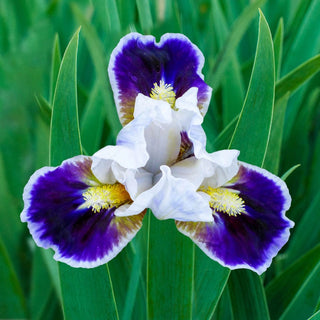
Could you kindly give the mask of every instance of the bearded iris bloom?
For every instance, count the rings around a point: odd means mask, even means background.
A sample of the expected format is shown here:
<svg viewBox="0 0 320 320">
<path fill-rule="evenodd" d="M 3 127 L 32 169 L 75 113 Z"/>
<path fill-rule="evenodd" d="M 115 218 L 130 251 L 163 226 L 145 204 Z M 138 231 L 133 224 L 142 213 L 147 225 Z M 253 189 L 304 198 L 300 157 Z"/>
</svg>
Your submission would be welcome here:
<svg viewBox="0 0 320 320">
<path fill-rule="evenodd" d="M 108 69 L 110 81 L 114 94 L 117 109 L 121 123 L 124 125 L 130 122 L 133 118 L 134 108 L 136 97 L 140 93 L 146 96 L 150 96 L 155 99 L 165 100 L 169 102 L 172 108 L 174 108 L 176 99 L 180 97 L 192 87 L 198 88 L 197 97 L 197 104 L 203 116 L 206 114 L 210 99 L 212 90 L 203 80 L 204 76 L 201 72 L 204 64 L 204 58 L 201 52 L 188 38 L 181 34 L 174 34 L 168 33 L 162 36 L 160 42 L 156 44 L 154 36 L 145 36 L 138 33 L 131 33 L 123 37 L 111 55 Z"/>
<path fill-rule="evenodd" d="M 206 135 L 201 125 L 210 100 L 211 89 L 203 80 L 202 70 L 204 59 L 199 49 L 184 36 L 166 33 L 157 44 L 153 37 L 132 33 L 122 39 L 111 55 L 109 67 L 109 75 L 120 120 L 124 126 L 118 135 L 116 146 L 106 146 L 91 157 L 80 156 L 64 161 L 58 168 L 46 167 L 35 172 L 26 186 L 23 197 L 26 204 L 20 218 L 26 222 L 35 241 L 39 246 L 55 249 L 55 259 L 77 267 L 94 267 L 107 262 L 123 249 L 139 230 L 147 208 L 151 209 L 157 219 L 174 219 L 178 230 L 189 238 L 211 258 L 232 269 L 247 268 L 261 274 L 271 263 L 272 259 L 288 240 L 289 230 L 294 224 L 284 215 L 290 206 L 291 200 L 287 187 L 281 179 L 263 169 L 238 161 L 239 150 L 223 150 L 212 153 L 205 151 Z"/>
</svg>

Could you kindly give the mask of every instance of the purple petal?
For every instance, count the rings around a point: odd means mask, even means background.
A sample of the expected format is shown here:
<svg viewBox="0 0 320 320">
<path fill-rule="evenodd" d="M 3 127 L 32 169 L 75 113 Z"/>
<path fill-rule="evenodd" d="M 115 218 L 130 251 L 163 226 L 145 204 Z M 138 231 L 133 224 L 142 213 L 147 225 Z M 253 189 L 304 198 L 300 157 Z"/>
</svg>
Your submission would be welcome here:
<svg viewBox="0 0 320 320">
<path fill-rule="evenodd" d="M 210 203 L 213 213 L 214 222 L 210 223 L 196 222 L 176 222 L 178 230 L 192 239 L 208 256 L 231 269 L 248 268 L 260 274 L 269 267 L 273 258 L 288 240 L 289 236 L 289 228 L 293 227 L 294 223 L 284 216 L 290 206 L 291 200 L 287 187 L 283 181 L 265 170 L 242 162 L 238 174 L 228 183 L 220 188 L 227 195 L 233 194 L 235 200 L 233 209 L 228 207 L 229 203 L 219 203 Z M 239 212 L 235 211 L 236 206 Z"/>
<path fill-rule="evenodd" d="M 136 33 L 131 33 L 121 39 L 119 43 L 112 53 L 110 59 L 108 70 L 111 84 L 113 90 L 118 112 L 122 124 L 126 124 L 132 120 L 135 100 L 139 92 L 149 97 L 155 83 L 160 84 L 160 80 L 163 80 L 165 84 L 173 87 L 176 98 L 181 97 L 186 91 L 192 87 L 198 87 L 198 105 L 203 115 L 206 113 L 211 96 L 211 89 L 203 80 L 203 74 L 201 73 L 204 63 L 204 58 L 200 50 L 186 37 L 180 34 L 167 34 L 163 35 L 159 43 L 155 43 L 155 38 L 151 36 L 146 36 Z"/>
<path fill-rule="evenodd" d="M 131 201 L 123 186 L 118 184 L 112 196 L 119 196 L 119 204 L 113 197 L 110 201 L 110 205 L 102 205 L 98 203 L 94 206 L 90 201 L 90 190 L 101 190 L 102 184 L 96 179 L 91 170 L 92 161 L 90 157 L 79 156 L 62 162 L 61 166 L 55 168 L 47 167 L 41 169 L 34 173 L 25 188 L 23 197 L 25 206 L 21 216 L 21 220 L 28 223 L 28 227 L 37 245 L 46 248 L 53 248 L 56 252 L 54 258 L 75 267 L 91 268 L 106 263 L 121 251 L 134 236 L 142 225 L 143 213 L 128 217 L 117 217 L 114 213 L 118 207 Z"/>
</svg>

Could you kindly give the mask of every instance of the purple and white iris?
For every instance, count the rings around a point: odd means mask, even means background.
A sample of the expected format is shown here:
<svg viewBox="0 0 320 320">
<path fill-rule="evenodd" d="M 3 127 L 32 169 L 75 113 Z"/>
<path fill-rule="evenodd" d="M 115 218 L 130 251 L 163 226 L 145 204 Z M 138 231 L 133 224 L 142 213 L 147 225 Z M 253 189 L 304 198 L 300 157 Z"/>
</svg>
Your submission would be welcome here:
<svg viewBox="0 0 320 320">
<path fill-rule="evenodd" d="M 261 274 L 270 265 L 272 259 L 289 239 L 289 230 L 294 224 L 284 215 L 290 206 L 291 200 L 287 187 L 281 179 L 263 169 L 238 161 L 239 150 L 227 150 L 211 153 L 206 152 L 206 135 L 201 127 L 212 90 L 204 83 L 201 71 L 204 59 L 198 48 L 182 35 L 168 34 L 162 37 L 160 43 L 156 44 L 153 37 L 132 33 L 122 39 L 111 55 L 109 73 L 120 118 L 125 127 L 119 132 L 116 146 L 107 146 L 90 157 L 79 156 L 65 161 L 57 168 L 46 167 L 39 170 L 31 177 L 24 191 L 25 207 L 21 216 L 22 221 L 26 221 L 33 237 L 38 245 L 56 250 L 55 258 L 76 267 L 93 267 L 108 262 L 130 241 L 141 227 L 146 208 L 150 208 L 158 219 L 174 219 L 179 231 L 189 237 L 211 258 L 232 269 L 247 268 Z"/>
</svg>

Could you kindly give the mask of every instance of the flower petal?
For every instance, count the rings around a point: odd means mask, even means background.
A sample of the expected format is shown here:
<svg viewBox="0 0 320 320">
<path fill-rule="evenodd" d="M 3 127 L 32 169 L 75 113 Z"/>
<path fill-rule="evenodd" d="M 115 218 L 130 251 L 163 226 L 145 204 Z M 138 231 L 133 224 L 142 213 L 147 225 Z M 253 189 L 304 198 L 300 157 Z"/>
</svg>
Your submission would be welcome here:
<svg viewBox="0 0 320 320">
<path fill-rule="evenodd" d="M 161 172 L 159 179 L 152 188 L 142 193 L 136 198 L 131 207 L 133 209 L 137 211 L 147 207 L 151 209 L 156 218 L 161 220 L 168 219 L 172 219 L 184 221 L 212 221 L 212 214 L 207 199 L 200 194 L 196 192 L 196 187 L 191 183 L 184 179 L 172 177 L 169 166 L 161 166 Z"/>
<path fill-rule="evenodd" d="M 197 222 L 176 222 L 178 230 L 192 239 L 208 256 L 231 269 L 248 268 L 260 274 L 269 267 L 273 259 L 289 238 L 289 229 L 295 224 L 285 216 L 285 212 L 290 208 L 291 199 L 286 185 L 282 180 L 263 169 L 242 162 L 238 174 L 228 183 L 219 188 L 226 198 L 220 198 L 220 203 L 210 203 L 212 210 L 214 222 L 209 223 Z M 232 210 L 238 206 L 239 214 Z"/>
<path fill-rule="evenodd" d="M 223 150 L 209 154 L 205 150 L 199 159 L 193 155 L 192 155 L 175 163 L 171 168 L 173 176 L 187 180 L 192 183 L 198 188 L 202 185 L 204 187 L 208 186 L 215 188 L 222 185 L 230 180 L 239 171 L 239 166 L 237 158 L 239 154 L 239 150 Z"/>
<path fill-rule="evenodd" d="M 28 227 L 37 245 L 46 248 L 52 248 L 56 251 L 54 258 L 75 267 L 91 268 L 106 263 L 120 252 L 135 235 L 142 226 L 143 213 L 128 217 L 117 217 L 114 213 L 117 208 L 131 200 L 123 185 L 109 185 L 110 189 L 109 203 L 103 203 L 95 198 L 104 187 L 96 178 L 91 171 L 92 161 L 90 157 L 79 156 L 64 161 L 58 168 L 46 167 L 34 172 L 25 188 L 23 196 L 25 206 L 21 216 L 21 220 L 28 223 Z"/>
<path fill-rule="evenodd" d="M 119 43 L 113 51 L 111 55 L 108 70 L 111 83 L 120 120 L 122 124 L 126 124 L 132 120 L 135 101 L 136 96 L 141 93 L 149 97 L 155 83 L 159 84 L 161 79 L 167 85 L 172 85 L 176 98 L 181 97 L 186 91 L 192 87 L 198 87 L 198 106 L 203 115 L 206 113 L 211 96 L 212 89 L 203 81 L 203 74 L 201 73 L 204 63 L 204 58 L 201 52 L 188 38 L 181 34 L 166 34 L 162 36 L 160 42 L 156 44 L 154 36 L 146 36 L 136 33 L 130 33 L 121 39 Z"/>
<path fill-rule="evenodd" d="M 93 172 L 103 183 L 106 179 L 99 173 L 112 160 L 116 162 L 125 168 L 130 168 L 135 169 L 143 167 L 150 172 L 157 173 L 161 165 L 165 164 L 169 164 L 175 161 L 179 153 L 181 140 L 180 129 L 180 124 L 175 121 L 174 114 L 175 113 L 167 102 L 152 99 L 141 94 L 136 97 L 135 119 L 124 127 L 119 133 L 116 146 L 108 146 L 100 150 L 93 155 Z"/>
</svg>

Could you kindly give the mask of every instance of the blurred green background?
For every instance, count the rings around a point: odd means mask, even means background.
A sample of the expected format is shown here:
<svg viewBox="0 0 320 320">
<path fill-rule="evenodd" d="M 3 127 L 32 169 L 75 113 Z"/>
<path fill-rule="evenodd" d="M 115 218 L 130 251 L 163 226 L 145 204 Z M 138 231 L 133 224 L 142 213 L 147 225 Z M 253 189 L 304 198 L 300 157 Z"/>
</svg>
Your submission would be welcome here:
<svg viewBox="0 0 320 320">
<path fill-rule="evenodd" d="M 282 103 L 273 120 L 278 129 L 276 143 L 266 159 L 268 169 L 281 176 L 294 167 L 295 169 L 286 180 L 293 199 L 292 208 L 287 215 L 297 223 L 289 243 L 262 278 L 269 314 L 263 314 L 262 319 L 306 319 L 320 309 L 320 165 L 320 74 L 320 60 L 318 55 L 320 50 L 320 0 L 271 0 L 267 1 L 231 0 L 138 0 L 134 1 L 116 0 L 67 1 L 63 0 L 1 0 L 0 6 L 0 244 L 0 318 L 62 319 L 62 306 L 49 263 L 42 252 L 36 250 L 25 225 L 20 222 L 19 216 L 23 206 L 22 196 L 24 185 L 35 170 L 49 163 L 49 144 L 50 116 L 57 73 L 63 52 L 76 30 L 81 26 L 78 52 L 77 75 L 78 104 L 81 136 L 84 150 L 89 156 L 103 146 L 114 143 L 121 126 L 117 117 L 107 74 L 109 55 L 122 36 L 132 31 L 155 35 L 158 40 L 165 32 L 178 32 L 184 34 L 201 49 L 206 59 L 203 71 L 207 83 L 213 87 L 213 95 L 204 126 L 207 134 L 209 151 L 228 147 L 237 116 L 241 110 L 248 86 L 256 50 L 259 18 L 258 7 L 264 13 L 273 37 L 276 67 L 276 102 Z M 117 279 L 114 271 L 124 258 L 120 257 L 110 268 L 120 319 L 141 319 L 145 318 L 143 291 L 135 290 L 130 302 L 126 303 L 128 279 Z M 244 319 L 247 311 L 238 309 L 233 302 L 232 281 L 221 289 L 222 298 L 211 305 L 209 315 L 200 319 Z M 312 319 L 320 319 L 319 313 Z M 197 319 L 195 311 L 192 318 Z"/>
</svg>

